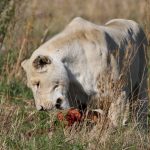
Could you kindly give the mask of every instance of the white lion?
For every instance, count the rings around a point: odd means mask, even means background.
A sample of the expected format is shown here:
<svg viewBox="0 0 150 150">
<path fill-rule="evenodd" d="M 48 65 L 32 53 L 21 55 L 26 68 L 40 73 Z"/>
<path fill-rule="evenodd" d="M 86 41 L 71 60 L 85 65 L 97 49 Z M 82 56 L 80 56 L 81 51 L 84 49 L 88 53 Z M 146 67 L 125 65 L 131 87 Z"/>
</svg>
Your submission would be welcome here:
<svg viewBox="0 0 150 150">
<path fill-rule="evenodd" d="M 145 49 L 147 42 L 144 32 L 137 23 L 131 20 L 119 19 L 114 19 L 108 22 L 104 26 L 100 26 L 78 17 L 71 21 L 71 23 L 61 32 L 35 50 L 30 58 L 22 62 L 22 66 L 26 72 L 27 76 L 27 84 L 32 90 L 34 97 L 37 110 L 50 110 L 54 108 L 63 109 L 71 107 L 78 107 L 83 104 L 87 104 L 92 97 L 99 94 L 99 90 L 97 86 L 97 80 L 98 76 L 105 76 L 111 66 L 111 76 L 114 81 L 118 81 L 122 64 L 126 63 L 128 62 L 123 62 L 126 49 L 131 45 L 130 51 L 132 51 L 133 58 L 132 63 L 129 67 L 129 71 L 128 75 L 130 78 L 126 87 L 120 89 L 125 95 L 126 98 L 121 99 L 126 106 L 130 101 L 131 97 L 134 93 L 135 89 L 138 89 L 138 98 L 140 103 L 140 107 L 136 114 L 139 122 L 146 124 L 147 122 L 147 109 L 148 105 L 147 86 L 147 77 L 146 54 Z M 119 51 L 119 55 L 117 57 L 114 53 Z"/>
</svg>

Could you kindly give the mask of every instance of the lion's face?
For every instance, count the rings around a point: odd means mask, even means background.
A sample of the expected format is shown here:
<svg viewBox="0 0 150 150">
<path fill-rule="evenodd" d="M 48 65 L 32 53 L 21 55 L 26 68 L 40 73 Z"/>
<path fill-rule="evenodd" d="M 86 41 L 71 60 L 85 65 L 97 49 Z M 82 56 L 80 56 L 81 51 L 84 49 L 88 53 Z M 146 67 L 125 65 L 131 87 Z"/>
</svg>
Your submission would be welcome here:
<svg viewBox="0 0 150 150">
<path fill-rule="evenodd" d="M 57 61 L 46 56 L 40 56 L 42 55 L 38 56 L 33 60 L 26 60 L 22 62 L 22 66 L 26 72 L 27 76 L 27 83 L 29 88 L 31 88 L 34 96 L 36 108 L 39 110 L 49 110 L 57 108 L 58 109 L 64 109 L 69 107 L 69 103 L 67 98 L 67 94 L 69 81 L 67 73 L 65 68 L 61 62 L 57 62 Z"/>
</svg>

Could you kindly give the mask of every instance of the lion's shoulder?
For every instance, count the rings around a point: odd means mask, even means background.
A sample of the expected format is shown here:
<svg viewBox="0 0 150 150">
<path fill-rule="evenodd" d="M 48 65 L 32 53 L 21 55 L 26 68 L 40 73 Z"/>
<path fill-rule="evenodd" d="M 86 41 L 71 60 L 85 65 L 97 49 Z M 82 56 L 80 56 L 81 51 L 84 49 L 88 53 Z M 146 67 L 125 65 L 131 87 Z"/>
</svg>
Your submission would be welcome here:
<svg viewBox="0 0 150 150">
<path fill-rule="evenodd" d="M 101 27 L 84 19 L 80 17 L 76 17 L 70 22 L 62 32 L 57 35 L 50 41 L 51 43 L 54 47 L 57 46 L 57 47 L 62 46 L 66 44 L 71 43 L 75 41 L 80 41 L 80 42 L 84 41 L 88 41 L 97 38 L 99 38 L 99 40 L 104 37 L 103 30 L 104 29 L 100 28 Z"/>
</svg>

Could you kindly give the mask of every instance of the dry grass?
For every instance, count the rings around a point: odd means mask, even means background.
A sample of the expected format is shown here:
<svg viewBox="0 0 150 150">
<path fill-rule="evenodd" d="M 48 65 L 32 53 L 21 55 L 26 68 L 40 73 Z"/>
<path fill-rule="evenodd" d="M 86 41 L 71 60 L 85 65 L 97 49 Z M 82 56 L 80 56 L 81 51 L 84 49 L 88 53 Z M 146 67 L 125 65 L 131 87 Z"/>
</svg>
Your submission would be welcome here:
<svg viewBox="0 0 150 150">
<path fill-rule="evenodd" d="M 43 0 L 45 1 L 35 0 L 30 1 L 28 0 L 10 0 L 15 2 L 14 15 L 5 25 L 7 28 L 6 33 L 1 35 L 6 37 L 1 40 L 3 47 L 3 53 L 0 53 L 0 118 L 1 122 L 0 129 L 0 145 L 1 149 L 77 149 L 87 149 L 91 150 L 100 149 L 122 149 L 126 150 L 129 149 L 134 150 L 150 149 L 150 140 L 148 134 L 150 133 L 142 133 L 136 129 L 136 125 L 130 124 L 126 127 L 119 127 L 115 131 L 110 128 L 109 120 L 106 124 L 100 123 L 96 125 L 88 126 L 86 120 L 80 127 L 73 127 L 70 129 L 65 129 L 60 125 L 56 125 L 57 129 L 51 133 L 51 124 L 55 119 L 55 112 L 50 113 L 46 112 L 37 112 L 34 107 L 31 93 L 24 85 L 26 79 L 20 67 L 20 62 L 31 54 L 39 45 L 52 36 L 62 30 L 69 21 L 76 16 L 80 16 L 98 24 L 101 24 L 113 18 L 122 18 L 133 19 L 143 26 L 149 41 L 150 41 L 150 0 L 126 0 L 122 1 L 118 0 L 113 0 L 109 1 L 99 0 L 92 1 L 88 0 L 83 1 L 79 0 Z M 114 101 L 120 92 L 117 90 L 123 85 L 124 79 L 122 79 L 116 87 L 112 87 L 115 92 L 113 92 Z M 108 76 L 108 84 L 104 84 L 109 92 L 113 85 L 109 85 L 110 81 Z M 111 97 L 107 98 L 109 103 L 112 98 Z M 100 88 L 104 88 L 101 83 Z M 109 107 L 104 109 L 108 111 Z M 110 84 L 113 84 L 112 80 Z M 104 107 L 108 106 L 108 103 Z M 107 130 L 101 130 L 103 129 L 109 129 Z"/>
</svg>

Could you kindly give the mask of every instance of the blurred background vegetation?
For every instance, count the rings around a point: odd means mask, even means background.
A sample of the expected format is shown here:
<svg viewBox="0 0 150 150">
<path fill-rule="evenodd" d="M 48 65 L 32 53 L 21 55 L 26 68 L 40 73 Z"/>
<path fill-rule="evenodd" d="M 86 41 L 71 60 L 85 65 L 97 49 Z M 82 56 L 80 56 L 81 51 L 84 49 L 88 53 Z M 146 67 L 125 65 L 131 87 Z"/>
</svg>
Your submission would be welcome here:
<svg viewBox="0 0 150 150">
<path fill-rule="evenodd" d="M 71 142 L 66 142 L 63 130 L 56 132 L 50 139 L 49 132 L 44 133 L 49 129 L 51 119 L 50 114 L 46 113 L 36 112 L 31 92 L 24 84 L 26 79 L 23 71 L 20 66 L 22 60 L 30 56 L 33 51 L 40 45 L 57 33 L 61 31 L 74 17 L 80 16 L 88 20 L 97 24 L 103 24 L 109 20 L 115 18 L 122 18 L 135 20 L 142 26 L 147 36 L 149 43 L 150 41 L 150 0 L 92 0 L 94 1 L 88 0 L 42 0 L 0 0 L 0 121 L 1 119 L 0 128 L 0 145 L 1 149 L 65 149 L 67 144 L 67 149 L 85 149 L 87 146 L 87 141 L 83 140 L 79 141 L 75 139 Z M 126 146 L 132 149 L 140 149 L 140 147 L 145 148 L 144 142 L 138 137 L 125 141 L 122 141 L 122 131 L 117 136 L 117 142 L 113 142 L 109 141 L 107 146 L 105 145 L 101 145 L 101 149 L 110 149 L 114 146 L 115 149 L 121 149 Z"/>
</svg>

